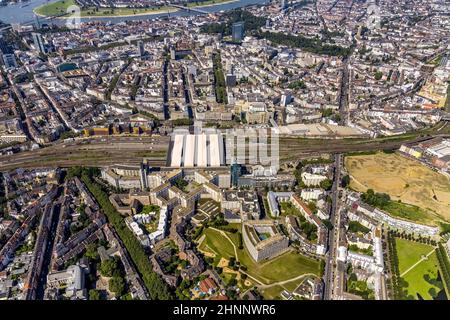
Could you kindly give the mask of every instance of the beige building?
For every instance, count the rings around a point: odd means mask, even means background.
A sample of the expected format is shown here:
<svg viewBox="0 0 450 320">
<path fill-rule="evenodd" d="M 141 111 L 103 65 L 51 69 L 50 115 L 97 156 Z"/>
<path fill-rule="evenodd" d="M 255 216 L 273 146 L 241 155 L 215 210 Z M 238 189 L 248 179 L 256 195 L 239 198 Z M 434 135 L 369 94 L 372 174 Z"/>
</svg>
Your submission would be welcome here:
<svg viewBox="0 0 450 320">
<path fill-rule="evenodd" d="M 284 252 L 288 249 L 289 239 L 278 231 L 274 222 L 270 220 L 259 220 L 255 221 L 248 221 L 242 224 L 242 229 L 243 241 L 252 258 L 257 262 L 274 257 Z"/>
</svg>

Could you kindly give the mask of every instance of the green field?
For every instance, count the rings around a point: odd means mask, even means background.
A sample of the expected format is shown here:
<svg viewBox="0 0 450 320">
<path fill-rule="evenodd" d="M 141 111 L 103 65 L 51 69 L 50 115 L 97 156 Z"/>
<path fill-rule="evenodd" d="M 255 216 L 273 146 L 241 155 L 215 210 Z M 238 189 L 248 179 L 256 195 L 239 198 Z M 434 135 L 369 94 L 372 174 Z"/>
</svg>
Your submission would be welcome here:
<svg viewBox="0 0 450 320">
<path fill-rule="evenodd" d="M 221 258 L 229 259 L 230 257 L 234 257 L 234 252 L 233 247 L 230 242 L 226 239 L 224 239 L 222 235 L 213 229 L 208 228 L 203 231 L 203 234 L 206 236 L 205 239 L 200 246 L 200 250 L 217 254 L 214 259 L 216 264 L 220 261 L 220 257 Z"/>
<path fill-rule="evenodd" d="M 76 5 L 75 1 L 73 0 L 61 0 L 41 6 L 35 9 L 35 12 L 40 15 L 47 16 L 52 16 L 59 15 L 65 13 L 66 13 L 68 7 L 72 5 Z"/>
<path fill-rule="evenodd" d="M 98 8 L 92 7 L 81 9 L 81 17 L 107 16 L 128 16 L 148 14 L 165 13 L 178 11 L 179 9 L 169 6 L 157 6 L 159 7 L 139 8 Z M 60 0 L 39 7 L 35 9 L 35 13 L 42 16 L 54 16 L 67 14 L 67 8 L 76 4 L 75 0 Z M 192 8 L 213 5 L 233 1 L 231 0 L 208 0 L 204 1 L 198 1 L 187 4 L 186 6 Z"/>
<path fill-rule="evenodd" d="M 242 250 L 238 248 L 238 233 L 226 233 L 236 247 L 239 262 L 243 265 L 247 267 L 247 273 L 263 284 L 270 284 L 295 278 L 305 274 L 311 274 L 318 275 L 319 271 L 319 262 L 303 256 L 293 251 L 289 251 L 273 259 L 257 263 L 251 258 L 245 248 Z M 234 249 L 230 241 L 219 232 L 212 229 L 208 228 L 203 231 L 205 238 L 199 247 L 201 251 L 207 252 L 215 254 L 214 261 L 216 265 L 222 257 L 228 259 L 235 256 Z"/>
<path fill-rule="evenodd" d="M 261 292 L 265 300 L 280 300 L 282 299 L 280 295 L 283 290 L 285 290 L 283 287 L 279 285 L 276 285 L 263 290 Z"/>
<path fill-rule="evenodd" d="M 186 4 L 187 7 L 198 7 L 214 5 L 229 2 L 233 2 L 238 0 L 206 0 L 204 1 L 199 1 L 191 2 Z"/>
<path fill-rule="evenodd" d="M 173 12 L 177 10 L 175 8 L 167 6 L 163 6 L 161 7 L 155 7 L 132 9 L 134 8 L 101 8 L 97 9 L 94 7 L 90 8 L 86 8 L 81 11 L 81 17 L 98 16 L 127 16 L 150 13 L 168 12 L 167 11 Z M 72 5 L 76 5 L 76 2 L 73 0 L 61 0 L 45 5 L 41 6 L 35 9 L 35 13 L 44 16 L 52 16 L 61 15 L 67 13 L 67 8 Z"/>
<path fill-rule="evenodd" d="M 433 247 L 428 245 L 397 238 L 396 239 L 396 244 L 399 263 L 399 270 L 402 277 L 408 284 L 407 288 L 408 294 L 412 299 L 420 299 L 418 295 L 426 300 L 432 300 L 443 287 L 442 281 L 436 279 L 438 278 L 438 261 Z M 421 261 L 422 257 L 427 255 L 432 252 L 427 259 Z"/>
<path fill-rule="evenodd" d="M 388 212 L 394 216 L 405 219 L 418 222 L 427 223 L 430 219 L 430 214 L 425 210 L 417 206 L 413 205 L 394 201 L 390 201 L 388 205 L 383 209 Z"/>
</svg>

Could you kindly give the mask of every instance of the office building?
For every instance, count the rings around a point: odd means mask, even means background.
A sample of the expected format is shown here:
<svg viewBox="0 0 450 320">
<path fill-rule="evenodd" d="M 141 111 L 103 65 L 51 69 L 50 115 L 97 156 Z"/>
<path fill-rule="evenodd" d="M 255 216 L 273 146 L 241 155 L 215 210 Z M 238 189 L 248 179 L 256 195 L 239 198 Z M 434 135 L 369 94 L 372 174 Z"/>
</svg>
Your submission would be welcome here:
<svg viewBox="0 0 450 320">
<path fill-rule="evenodd" d="M 140 40 L 137 43 L 139 55 L 142 56 L 146 55 L 145 54 L 145 49 L 144 42 Z"/>
<path fill-rule="evenodd" d="M 232 37 L 233 41 L 242 41 L 244 37 L 244 22 L 237 22 L 232 24 Z"/>
<path fill-rule="evenodd" d="M 35 49 L 41 53 L 43 53 L 45 54 L 46 52 L 43 39 L 41 34 L 37 33 L 32 33 L 32 37 Z"/>
<path fill-rule="evenodd" d="M 6 69 L 9 69 L 17 67 L 17 63 L 14 54 L 7 53 L 9 54 L 3 54 L 2 57 L 2 61 L 5 66 Z"/>
</svg>

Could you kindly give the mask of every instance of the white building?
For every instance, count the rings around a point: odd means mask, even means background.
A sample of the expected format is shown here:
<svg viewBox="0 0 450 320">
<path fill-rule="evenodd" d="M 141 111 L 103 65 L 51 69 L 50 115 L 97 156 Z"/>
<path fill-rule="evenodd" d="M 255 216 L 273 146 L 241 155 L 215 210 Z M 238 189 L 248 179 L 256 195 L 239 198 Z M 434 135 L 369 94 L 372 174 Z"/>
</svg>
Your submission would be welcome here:
<svg viewBox="0 0 450 320">
<path fill-rule="evenodd" d="M 327 179 L 327 177 L 323 175 L 317 174 L 312 174 L 307 172 L 303 172 L 301 175 L 302 180 L 307 187 L 314 186 L 319 186 L 321 182 Z"/>
<path fill-rule="evenodd" d="M 301 195 L 300 193 L 301 198 L 305 200 L 305 201 L 314 200 L 318 200 L 324 193 L 324 191 L 320 189 L 305 189 L 301 190 Z"/>
</svg>

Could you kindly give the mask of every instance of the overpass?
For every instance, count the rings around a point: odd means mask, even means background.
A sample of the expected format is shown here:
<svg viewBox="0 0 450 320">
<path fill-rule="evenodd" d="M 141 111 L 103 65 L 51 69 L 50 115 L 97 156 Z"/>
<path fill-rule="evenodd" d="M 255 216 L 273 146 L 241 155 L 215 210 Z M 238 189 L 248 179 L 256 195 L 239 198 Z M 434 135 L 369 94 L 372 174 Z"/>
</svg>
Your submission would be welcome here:
<svg viewBox="0 0 450 320">
<path fill-rule="evenodd" d="M 210 14 L 210 12 L 200 9 L 199 9 L 195 7 L 188 7 L 179 5 L 171 4 L 171 6 L 176 8 L 179 9 L 189 12 L 193 12 L 203 14 Z"/>
</svg>

